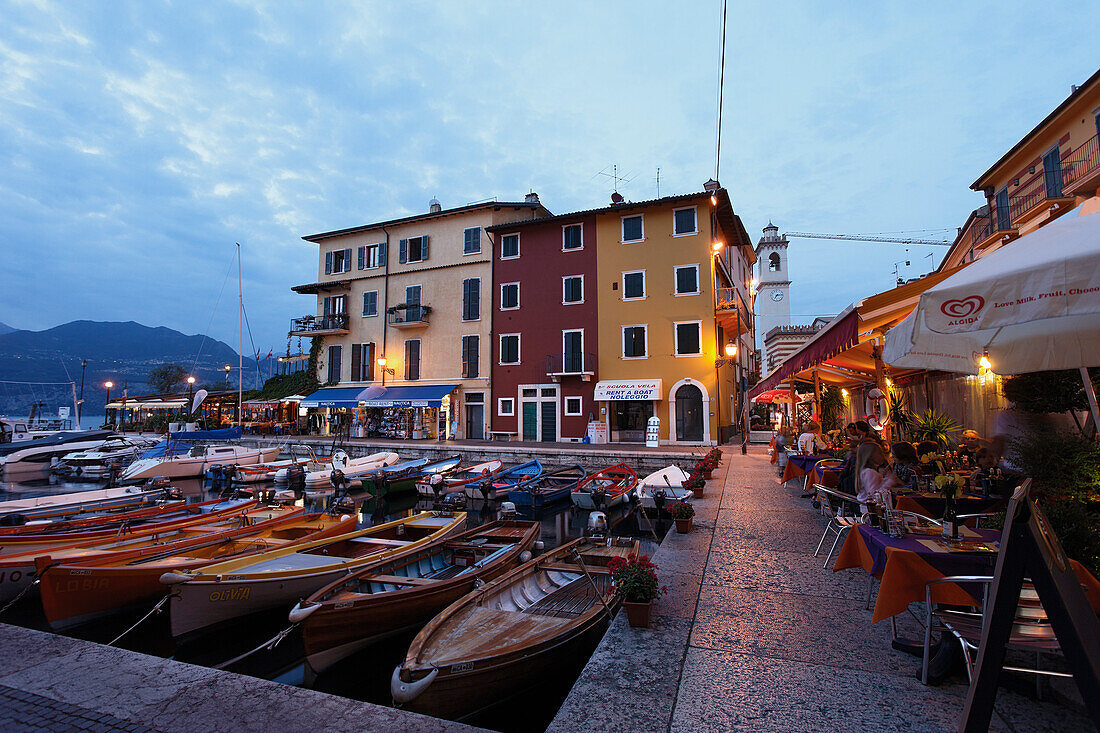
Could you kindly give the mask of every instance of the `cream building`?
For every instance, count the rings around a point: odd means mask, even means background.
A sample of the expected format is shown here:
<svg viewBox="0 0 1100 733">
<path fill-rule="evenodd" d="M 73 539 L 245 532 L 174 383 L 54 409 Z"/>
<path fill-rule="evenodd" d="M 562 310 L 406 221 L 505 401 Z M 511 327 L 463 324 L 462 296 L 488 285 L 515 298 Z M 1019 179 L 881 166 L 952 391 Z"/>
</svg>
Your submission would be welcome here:
<svg viewBox="0 0 1100 733">
<path fill-rule="evenodd" d="M 295 292 L 316 295 L 315 313 L 294 320 L 290 335 L 323 337 L 317 365 L 317 379 L 333 389 L 302 405 L 330 411 L 341 410 L 364 429 L 380 421 L 387 430 L 401 426 L 396 437 L 432 437 L 483 438 L 487 429 L 489 395 L 493 244 L 485 230 L 489 226 L 550 215 L 533 193 L 522 202 L 488 202 L 444 210 L 433 198 L 428 213 L 302 237 L 319 247 L 317 282 L 294 287 Z M 385 393 L 367 388 L 385 386 Z"/>
</svg>

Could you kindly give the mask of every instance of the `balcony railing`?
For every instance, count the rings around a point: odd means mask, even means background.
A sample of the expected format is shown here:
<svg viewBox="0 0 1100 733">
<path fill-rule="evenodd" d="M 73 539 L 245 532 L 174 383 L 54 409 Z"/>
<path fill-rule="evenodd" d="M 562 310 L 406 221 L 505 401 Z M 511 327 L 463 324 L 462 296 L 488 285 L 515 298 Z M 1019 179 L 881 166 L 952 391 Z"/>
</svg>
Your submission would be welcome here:
<svg viewBox="0 0 1100 733">
<path fill-rule="evenodd" d="M 561 376 L 594 374 L 596 366 L 595 355 L 569 352 L 568 353 L 547 355 L 547 365 L 546 374 L 552 376 Z"/>
<path fill-rule="evenodd" d="M 407 306 L 400 308 L 394 308 L 387 312 L 387 323 L 392 326 L 399 327 L 416 327 L 428 325 L 428 316 L 431 311 L 431 307 L 418 305 L 416 306 Z"/>
<path fill-rule="evenodd" d="M 749 332 L 753 329 L 752 317 L 748 310 L 748 304 L 744 301 L 744 296 L 739 293 L 737 288 L 718 288 L 716 291 L 716 302 L 715 307 L 717 311 L 740 311 L 740 315 L 742 332 Z"/>
<path fill-rule="evenodd" d="M 991 243 L 993 235 L 1000 234 L 1007 234 L 1014 231 L 1007 219 L 1007 211 L 994 209 L 989 212 L 976 217 L 971 228 L 971 240 L 973 246 L 980 247 Z"/>
<path fill-rule="evenodd" d="M 1100 142 L 1098 136 L 1094 136 L 1067 155 L 1062 161 L 1063 175 L 1063 188 L 1068 192 L 1077 193 L 1087 190 L 1088 184 L 1100 188 Z"/>
<path fill-rule="evenodd" d="M 292 319 L 290 331 L 291 335 L 319 335 L 329 333 L 346 333 L 348 329 L 348 313 L 336 313 L 321 316 L 309 315 Z"/>
</svg>

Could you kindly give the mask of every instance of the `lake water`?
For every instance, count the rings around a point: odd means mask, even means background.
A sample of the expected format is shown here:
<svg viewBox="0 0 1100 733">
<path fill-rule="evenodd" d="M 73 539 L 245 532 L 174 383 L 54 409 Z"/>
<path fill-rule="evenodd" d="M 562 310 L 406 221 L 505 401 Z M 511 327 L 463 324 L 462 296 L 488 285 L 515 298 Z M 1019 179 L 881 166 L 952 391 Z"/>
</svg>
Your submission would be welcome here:
<svg viewBox="0 0 1100 733">
<path fill-rule="evenodd" d="M 135 651 L 213 667 L 261 645 L 288 625 L 285 610 L 262 617 L 251 617 L 248 622 L 213 633 L 185 647 L 177 647 L 168 632 L 167 614 L 155 615 L 127 634 L 117 645 Z M 414 632 L 380 642 L 346 659 L 309 682 L 309 686 L 320 691 L 384 705 L 390 705 L 389 679 L 394 668 L 402 661 Z M 468 722 L 501 731 L 541 731 L 550 722 L 592 651 L 577 660 L 576 672 L 566 679 L 550 680 L 538 690 Z M 273 650 L 256 653 L 228 667 L 231 671 L 297 685 L 306 685 L 301 640 L 293 634 Z M 565 503 L 526 517 L 540 522 L 542 540 L 548 550 L 581 536 L 590 514 Z M 663 519 L 649 520 L 640 511 L 624 505 L 606 512 L 613 533 L 639 537 L 644 552 L 651 555 L 670 524 Z M 372 499 L 359 506 L 359 526 L 366 527 L 432 508 L 432 503 L 411 492 L 377 501 Z M 70 481 L 44 473 L 15 482 L 0 482 L 0 500 L 95 489 L 105 484 Z M 96 622 L 69 632 L 72 636 L 102 643 L 110 641 L 134 624 L 143 613 Z M 0 620 L 49 631 L 36 598 L 28 598 L 7 612 Z M 499 501 L 469 500 L 467 526 L 473 527 L 499 518 Z M 191 503 L 218 496 L 199 479 L 183 479 L 173 482 Z M 314 500 L 304 499 L 295 502 L 313 510 L 324 509 L 330 497 L 322 496 Z M 263 488 L 254 483 L 248 488 Z"/>
</svg>

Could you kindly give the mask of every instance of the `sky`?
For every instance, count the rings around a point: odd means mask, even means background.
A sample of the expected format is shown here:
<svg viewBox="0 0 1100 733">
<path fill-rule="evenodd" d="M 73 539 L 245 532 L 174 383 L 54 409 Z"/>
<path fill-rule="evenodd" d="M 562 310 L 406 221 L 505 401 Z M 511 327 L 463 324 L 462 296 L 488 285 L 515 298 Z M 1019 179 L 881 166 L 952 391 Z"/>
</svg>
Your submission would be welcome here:
<svg viewBox="0 0 1100 733">
<path fill-rule="evenodd" d="M 237 343 L 236 242 L 241 242 L 244 301 L 250 328 L 244 351 L 284 351 L 290 318 L 314 311 L 315 299 L 290 292 L 291 286 L 316 280 L 317 248 L 301 236 L 422 212 L 434 196 L 447 208 L 487 199 L 516 200 L 533 190 L 553 213 L 603 206 L 610 200 L 612 165 L 631 179 L 618 188 L 631 201 L 655 198 L 658 169 L 661 195 L 698 191 L 714 174 L 721 3 L 311 2 L 0 2 L 0 322 L 36 331 L 75 319 L 139 321 Z M 720 177 L 754 242 L 770 220 L 786 231 L 841 233 L 907 232 L 909 236 L 948 240 L 982 200 L 968 185 L 1100 66 L 1095 47 L 1073 29 L 1098 26 L 1100 4 L 1078 4 L 1070 14 L 1037 11 L 1034 2 L 807 2 L 729 2 Z M 905 278 L 929 271 L 947 248 L 795 239 L 789 248 L 792 320 L 806 322 L 893 285 L 896 262 Z"/>
</svg>

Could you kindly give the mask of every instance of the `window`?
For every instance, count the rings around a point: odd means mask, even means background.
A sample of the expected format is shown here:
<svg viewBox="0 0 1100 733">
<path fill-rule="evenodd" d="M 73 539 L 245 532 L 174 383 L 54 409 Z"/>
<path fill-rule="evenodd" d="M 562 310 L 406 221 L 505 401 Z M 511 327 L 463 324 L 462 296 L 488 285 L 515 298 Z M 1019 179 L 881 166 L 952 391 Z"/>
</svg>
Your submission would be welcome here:
<svg viewBox="0 0 1100 733">
<path fill-rule="evenodd" d="M 509 397 L 507 398 L 498 398 L 498 416 L 514 416 L 515 412 L 514 410 L 515 400 L 514 398 Z"/>
<path fill-rule="evenodd" d="M 699 280 L 698 273 L 699 265 L 675 266 L 675 281 L 676 295 L 694 295 L 699 293 Z"/>
<path fill-rule="evenodd" d="M 366 245 L 358 248 L 358 270 L 380 267 L 383 263 L 385 243 L 378 244 Z"/>
<path fill-rule="evenodd" d="M 623 299 L 628 300 L 645 298 L 646 294 L 645 287 L 645 270 L 639 270 L 641 271 L 623 272 Z"/>
<path fill-rule="evenodd" d="M 351 267 L 351 248 L 346 248 L 325 253 L 325 274 L 338 274 L 350 271 Z"/>
<path fill-rule="evenodd" d="M 472 321 L 480 319 L 480 278 L 469 278 L 462 281 L 462 321 Z"/>
<path fill-rule="evenodd" d="M 520 249 L 519 234 L 508 234 L 501 237 L 501 259 L 510 259 L 520 257 Z"/>
<path fill-rule="evenodd" d="M 675 352 L 677 356 L 694 355 L 701 355 L 701 339 L 700 334 L 701 326 L 701 322 L 695 320 L 694 322 L 678 323 L 675 324 Z"/>
<path fill-rule="evenodd" d="M 479 376 L 479 335 L 469 335 L 461 337 L 461 356 L 462 360 L 461 371 L 462 378 L 475 378 Z"/>
<path fill-rule="evenodd" d="M 571 224 L 563 226 L 563 242 L 562 247 L 563 251 L 583 248 L 583 228 L 581 224 Z"/>
<path fill-rule="evenodd" d="M 644 237 L 643 215 L 635 215 L 633 216 L 622 217 L 622 243 L 643 241 Z"/>
<path fill-rule="evenodd" d="M 583 355 L 583 330 L 563 330 L 562 373 L 575 374 L 584 372 Z"/>
<path fill-rule="evenodd" d="M 422 285 L 406 286 L 405 305 L 406 305 L 404 321 L 408 322 L 413 322 L 425 320 L 423 308 L 421 308 L 422 298 Z"/>
<path fill-rule="evenodd" d="M 692 235 L 698 233 L 697 227 L 696 210 L 695 206 L 686 208 L 674 210 L 673 214 L 674 220 L 674 236 Z"/>
<path fill-rule="evenodd" d="M 519 283 L 506 283 L 501 285 L 501 310 L 507 310 L 519 308 Z"/>
<path fill-rule="evenodd" d="M 341 374 L 342 346 L 338 345 L 330 345 L 328 352 L 328 377 L 327 381 L 330 383 L 336 383 L 340 382 Z"/>
<path fill-rule="evenodd" d="M 347 313 L 347 295 L 336 296 L 326 297 L 323 304 L 324 310 L 324 315 Z"/>
<path fill-rule="evenodd" d="M 520 363 L 520 334 L 508 334 L 500 336 L 500 364 L 516 364 Z"/>
<path fill-rule="evenodd" d="M 563 304 L 582 303 L 584 299 L 583 288 L 583 275 L 563 277 Z"/>
<path fill-rule="evenodd" d="M 399 243 L 399 263 L 413 263 L 428 260 L 429 237 L 425 235 L 406 239 L 401 239 Z"/>
<path fill-rule="evenodd" d="M 623 326 L 623 358 L 645 358 L 647 355 L 647 329 L 645 325 Z"/>
<path fill-rule="evenodd" d="M 582 397 L 578 396 L 565 396 L 565 416 L 578 416 L 582 415 L 583 403 Z"/>
<path fill-rule="evenodd" d="M 363 343 L 361 344 L 352 344 L 351 381 L 355 381 L 366 382 L 374 380 L 374 367 L 375 359 L 374 355 L 375 347 L 374 343 Z"/>
<path fill-rule="evenodd" d="M 365 317 L 378 315 L 377 306 L 377 291 L 365 291 L 363 294 L 363 306 L 362 315 Z"/>
<path fill-rule="evenodd" d="M 481 231 L 480 227 L 474 227 L 464 229 L 464 243 L 463 254 L 476 254 L 481 252 Z"/>
<path fill-rule="evenodd" d="M 420 363 L 421 343 L 419 339 L 413 339 L 404 341 L 405 347 L 405 380 L 418 380 L 420 377 Z"/>
<path fill-rule="evenodd" d="M 768 258 L 769 264 L 769 271 L 776 272 L 780 271 L 780 257 L 778 253 L 771 253 Z"/>
</svg>

